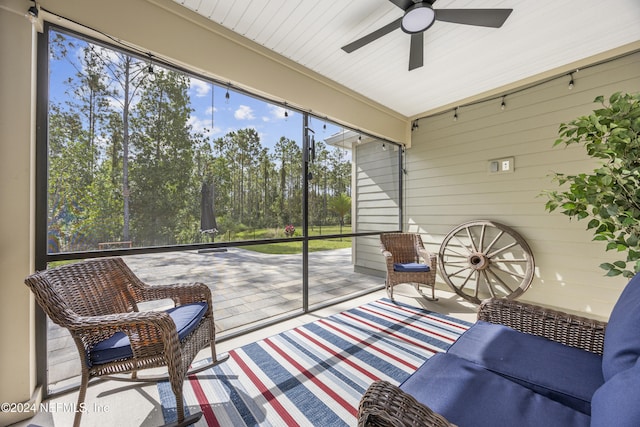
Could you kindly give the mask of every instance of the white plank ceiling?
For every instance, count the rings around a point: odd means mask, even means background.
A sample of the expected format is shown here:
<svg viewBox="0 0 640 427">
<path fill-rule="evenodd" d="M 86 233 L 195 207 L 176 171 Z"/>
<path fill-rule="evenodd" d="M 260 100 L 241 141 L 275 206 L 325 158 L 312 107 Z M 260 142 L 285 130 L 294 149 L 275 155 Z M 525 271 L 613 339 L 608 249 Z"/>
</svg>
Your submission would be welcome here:
<svg viewBox="0 0 640 427">
<path fill-rule="evenodd" d="M 458 102 L 480 93 L 491 91 L 627 44 L 640 41 L 640 0 L 437 0 L 433 9 L 460 8 L 512 8 L 513 12 L 501 29 L 485 28 L 436 21 L 425 33 L 423 67 L 408 72 L 410 36 L 398 29 L 350 54 L 345 53 L 341 47 L 402 16 L 403 11 L 386 0 L 173 0 L 179 4 L 271 50 L 410 118 Z"/>
</svg>

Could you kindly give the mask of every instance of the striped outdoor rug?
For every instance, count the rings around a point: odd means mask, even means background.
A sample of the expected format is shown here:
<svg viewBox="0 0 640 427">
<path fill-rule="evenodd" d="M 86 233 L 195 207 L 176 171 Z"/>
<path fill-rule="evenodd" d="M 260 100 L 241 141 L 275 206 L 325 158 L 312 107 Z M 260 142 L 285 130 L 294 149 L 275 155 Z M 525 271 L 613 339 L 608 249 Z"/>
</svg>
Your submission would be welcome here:
<svg viewBox="0 0 640 427">
<path fill-rule="evenodd" d="M 469 327 L 468 323 L 427 310 L 393 302 L 386 298 L 311 323 L 231 351 L 229 359 L 224 363 L 189 378 L 184 387 L 186 405 L 191 412 L 202 411 L 203 416 L 196 426 L 352 426 L 356 424 L 357 408 L 362 395 L 373 380 L 382 379 L 398 384 L 404 380 L 435 352 L 446 350 L 457 337 Z M 165 421 L 172 422 L 176 420 L 174 395 L 166 382 L 158 384 Z"/>
</svg>

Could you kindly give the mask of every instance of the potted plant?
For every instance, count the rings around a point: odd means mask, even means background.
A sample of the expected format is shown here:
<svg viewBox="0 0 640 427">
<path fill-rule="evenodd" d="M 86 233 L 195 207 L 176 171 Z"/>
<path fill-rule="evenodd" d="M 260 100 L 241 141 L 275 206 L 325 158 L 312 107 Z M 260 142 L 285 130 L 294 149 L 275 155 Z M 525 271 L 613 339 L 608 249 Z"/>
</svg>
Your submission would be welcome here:
<svg viewBox="0 0 640 427">
<path fill-rule="evenodd" d="M 285 234 L 287 237 L 291 237 L 294 235 L 295 231 L 295 227 L 291 224 L 285 226 L 284 230 Z"/>
<path fill-rule="evenodd" d="M 606 250 L 620 251 L 620 260 L 599 265 L 606 271 L 606 275 L 632 277 L 640 269 L 640 95 L 619 93 L 612 94 L 607 102 L 602 95 L 593 101 L 602 104 L 602 108 L 596 109 L 590 114 L 560 125 L 559 136 L 554 145 L 582 144 L 590 157 L 598 160 L 599 166 L 590 173 L 571 175 L 556 172 L 553 178 L 562 189 L 555 191 L 545 191 L 548 198 L 545 207 L 549 212 L 559 209 L 563 214 L 579 220 L 590 219 L 586 228 L 593 231 L 595 240 L 607 242 Z"/>
</svg>

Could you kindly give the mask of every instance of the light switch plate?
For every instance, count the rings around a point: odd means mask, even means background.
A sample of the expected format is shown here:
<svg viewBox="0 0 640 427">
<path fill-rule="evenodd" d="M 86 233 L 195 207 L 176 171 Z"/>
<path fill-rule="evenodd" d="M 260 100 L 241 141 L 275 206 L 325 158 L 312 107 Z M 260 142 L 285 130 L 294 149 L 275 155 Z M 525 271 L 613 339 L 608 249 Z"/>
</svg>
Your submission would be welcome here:
<svg viewBox="0 0 640 427">
<path fill-rule="evenodd" d="M 493 174 L 494 173 L 513 173 L 515 169 L 514 161 L 514 157 L 506 157 L 504 158 L 489 160 L 489 172 Z"/>
</svg>

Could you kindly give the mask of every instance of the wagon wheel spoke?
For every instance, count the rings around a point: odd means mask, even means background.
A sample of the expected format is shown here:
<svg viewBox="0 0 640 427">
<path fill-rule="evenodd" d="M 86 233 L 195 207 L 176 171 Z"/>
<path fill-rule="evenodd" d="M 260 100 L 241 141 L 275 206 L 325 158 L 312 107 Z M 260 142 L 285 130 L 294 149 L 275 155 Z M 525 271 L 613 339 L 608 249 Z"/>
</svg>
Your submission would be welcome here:
<svg viewBox="0 0 640 427">
<path fill-rule="evenodd" d="M 462 242 L 457 236 L 453 236 L 454 239 L 458 242 L 460 246 L 466 249 L 467 249 L 468 253 L 470 253 L 473 251 L 473 247 L 472 245 L 471 250 L 468 245 Z M 450 250 L 452 250 L 451 248 Z"/>
<path fill-rule="evenodd" d="M 464 289 L 464 288 L 473 274 L 474 274 L 474 272 L 471 268 L 470 271 L 466 278 L 460 286 L 459 288 L 460 290 Z"/>
<path fill-rule="evenodd" d="M 482 270 L 482 275 L 484 276 L 487 286 L 487 288 L 492 297 L 496 297 L 496 294 L 490 280 L 488 276 L 487 270 Z M 477 293 L 476 291 L 476 295 L 477 297 Z"/>
<path fill-rule="evenodd" d="M 457 251 L 451 248 L 448 248 L 448 251 L 459 257 L 463 258 L 467 258 L 467 257 L 469 253 L 467 250 L 467 254 L 464 254 Z M 452 256 L 454 255 L 449 255 Z"/>
<path fill-rule="evenodd" d="M 442 278 L 460 296 L 474 303 L 480 303 L 482 299 L 493 297 L 515 298 L 525 292 L 532 282 L 534 270 L 534 261 L 532 253 L 526 241 L 514 230 L 504 225 L 489 220 L 480 220 L 461 224 L 446 235 L 440 247 L 438 262 Z"/>
<path fill-rule="evenodd" d="M 495 269 L 501 271 L 508 274 L 509 275 L 522 279 L 525 279 L 526 276 L 523 274 L 518 273 L 510 270 L 504 269 L 496 265 L 495 265 L 490 268 Z"/>
<path fill-rule="evenodd" d="M 471 231 L 469 226 L 465 230 L 468 238 L 471 243 L 471 247 L 474 252 L 478 252 L 478 249 L 477 249 L 474 241 L 471 235 Z"/>
<path fill-rule="evenodd" d="M 514 293 L 514 290 L 507 285 L 500 277 L 493 272 L 494 271 L 489 270 L 489 272 L 493 275 L 494 279 L 494 280 L 498 281 L 501 285 L 508 289 L 508 290 L 510 293 Z"/>
<path fill-rule="evenodd" d="M 487 255 L 488 257 L 492 257 L 496 255 L 505 251 L 506 250 L 518 245 L 518 242 L 514 242 L 510 244 Z"/>
<path fill-rule="evenodd" d="M 504 232 L 505 231 L 500 230 L 500 231 L 498 234 L 492 241 L 488 246 L 485 251 L 486 252 L 490 251 L 494 244 L 503 236 Z"/>
<path fill-rule="evenodd" d="M 454 277 L 461 273 L 462 272 L 466 270 L 469 270 L 469 267 L 467 266 L 464 267 L 448 275 L 450 277 Z M 471 273 L 473 272 L 472 270 Z"/>
<path fill-rule="evenodd" d="M 484 239 L 485 235 L 486 227 L 485 225 L 482 225 L 482 227 L 479 242 L 480 242 L 479 251 L 482 252 L 484 251 L 483 247 Z"/>
</svg>

